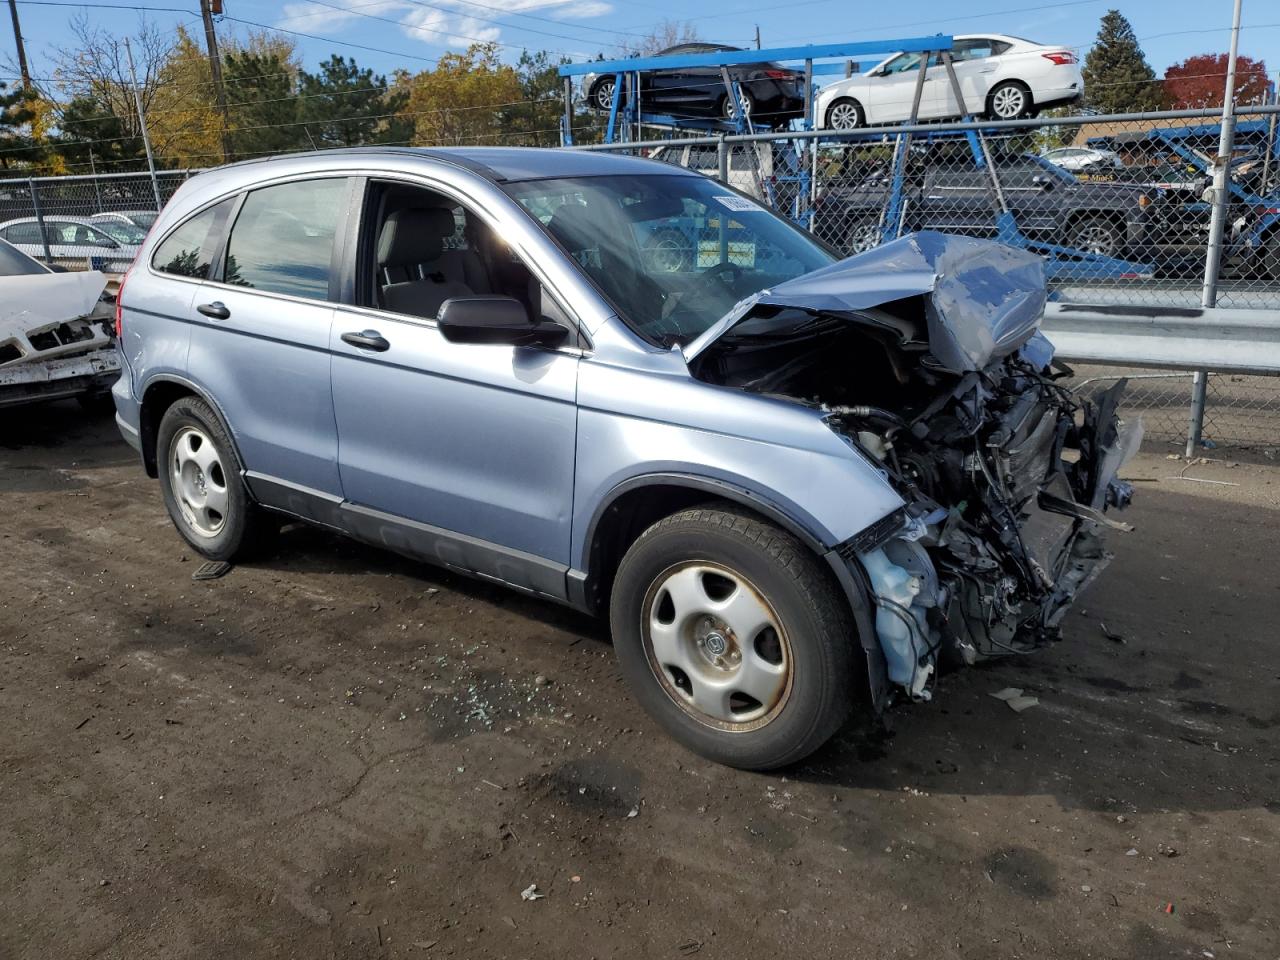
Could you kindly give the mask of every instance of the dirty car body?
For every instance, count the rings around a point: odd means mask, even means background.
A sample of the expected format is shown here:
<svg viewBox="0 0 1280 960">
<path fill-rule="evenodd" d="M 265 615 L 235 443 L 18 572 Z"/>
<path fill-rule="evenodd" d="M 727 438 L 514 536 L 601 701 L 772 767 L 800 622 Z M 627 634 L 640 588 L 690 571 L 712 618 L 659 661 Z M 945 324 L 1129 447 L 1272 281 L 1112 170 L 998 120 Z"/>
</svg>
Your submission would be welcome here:
<svg viewBox="0 0 1280 960">
<path fill-rule="evenodd" d="M 211 559 L 236 559 L 273 515 L 284 514 L 610 619 L 619 664 L 639 702 L 681 743 L 721 762 L 762 769 L 797 761 L 837 730 L 860 683 L 878 711 L 898 697 L 928 698 L 938 663 L 1026 650 L 1054 638 L 1064 607 L 1102 563 L 1102 511 L 1129 497 L 1113 476 L 1138 436 L 1117 423 L 1115 392 L 1093 405 L 1075 399 L 1050 376 L 1051 347 L 1037 332 L 1045 285 L 1036 259 L 986 241 L 919 233 L 848 261 L 754 200 L 708 178 L 649 160 L 561 150 L 377 148 L 247 162 L 191 178 L 165 208 L 124 285 L 116 312 L 125 372 L 113 390 L 121 429 L 160 484 L 172 521 L 193 548 Z M 646 257 L 645 238 L 674 225 L 689 244 L 679 261 Z"/>
</svg>

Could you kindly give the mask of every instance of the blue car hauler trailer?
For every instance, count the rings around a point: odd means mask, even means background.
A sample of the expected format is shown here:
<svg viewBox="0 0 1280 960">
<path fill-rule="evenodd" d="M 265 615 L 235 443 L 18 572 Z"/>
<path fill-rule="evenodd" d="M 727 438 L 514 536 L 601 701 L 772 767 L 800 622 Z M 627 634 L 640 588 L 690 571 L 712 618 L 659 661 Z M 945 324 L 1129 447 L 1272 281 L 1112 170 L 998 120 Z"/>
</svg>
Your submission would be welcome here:
<svg viewBox="0 0 1280 960">
<path fill-rule="evenodd" d="M 936 52 L 953 48 L 953 37 L 946 35 L 923 37 L 757 49 L 640 57 L 562 65 L 557 70 L 563 81 L 564 113 L 561 124 L 562 145 L 573 145 L 573 77 L 594 73 L 615 73 L 614 93 L 605 135 L 605 143 L 615 142 L 618 135 L 636 122 L 680 129 L 700 129 L 741 134 L 749 132 L 738 87 L 730 78 L 728 68 L 736 65 L 765 62 L 799 62 L 804 64 L 805 80 L 804 89 L 805 111 L 801 129 L 814 130 L 813 105 L 813 76 L 820 74 L 844 73 L 845 64 L 817 64 L 818 60 L 866 61 L 901 52 Z M 640 101 L 640 75 L 647 71 L 718 67 L 727 92 L 737 107 L 733 121 L 698 120 L 661 115 L 644 115 Z"/>
<path fill-rule="evenodd" d="M 931 56 L 921 57 L 909 118 L 902 133 L 830 134 L 815 129 L 813 76 L 847 70 L 847 65 L 814 63 L 820 60 L 862 61 L 903 52 L 936 53 L 945 67 L 964 120 L 972 125 L 960 133 L 968 142 L 975 167 L 989 172 L 996 218 L 996 240 L 1037 253 L 1045 258 L 1047 275 L 1054 280 L 1143 279 L 1153 276 L 1154 267 L 1082 250 L 1032 240 L 1022 233 L 1006 201 L 995 165 L 991 163 L 981 124 L 975 124 L 957 79 L 950 51 L 954 48 L 954 37 L 942 34 L 926 37 L 641 57 L 561 65 L 557 70 L 563 81 L 564 112 L 561 122 L 561 144 L 573 146 L 573 77 L 614 72 L 614 86 L 603 143 L 615 144 L 620 133 L 625 137 L 636 123 L 735 136 L 754 136 L 742 105 L 740 86 L 730 78 L 728 67 L 763 62 L 803 62 L 805 111 L 797 141 L 809 144 L 815 168 L 819 141 L 850 142 L 895 136 L 890 189 L 879 225 L 883 241 L 896 237 L 904 215 L 907 169 L 913 135 Z M 717 67 L 727 95 L 736 104 L 732 122 L 643 114 L 641 75 L 646 71 Z M 806 227 L 811 225 L 812 211 L 798 204 L 811 193 L 810 165 L 798 156 L 797 208 L 787 213 Z M 723 151 L 719 178 L 725 179 Z M 927 139 L 949 134 L 927 132 Z"/>
</svg>

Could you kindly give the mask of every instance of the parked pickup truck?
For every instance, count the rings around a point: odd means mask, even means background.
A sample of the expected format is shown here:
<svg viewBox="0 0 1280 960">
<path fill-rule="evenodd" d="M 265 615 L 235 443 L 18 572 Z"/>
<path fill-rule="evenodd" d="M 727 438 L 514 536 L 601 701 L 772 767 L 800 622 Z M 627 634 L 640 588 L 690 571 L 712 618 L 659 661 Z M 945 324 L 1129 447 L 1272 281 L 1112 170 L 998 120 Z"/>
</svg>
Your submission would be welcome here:
<svg viewBox="0 0 1280 960">
<path fill-rule="evenodd" d="M 1083 182 L 1041 157 L 1025 154 L 995 158 L 995 169 L 1003 197 L 1021 232 L 1030 239 L 1058 244 L 1101 255 L 1138 257 L 1151 254 L 1152 211 L 1159 194 L 1142 188 L 1114 183 Z M 999 207 L 990 171 L 954 154 L 947 156 L 927 155 L 911 162 L 903 192 L 905 219 L 899 233 L 929 229 L 982 237 L 994 236 Z M 891 188 L 887 166 L 827 190 L 817 198 L 813 230 L 823 239 L 849 254 L 875 246 L 880 240 L 880 218 Z"/>
</svg>

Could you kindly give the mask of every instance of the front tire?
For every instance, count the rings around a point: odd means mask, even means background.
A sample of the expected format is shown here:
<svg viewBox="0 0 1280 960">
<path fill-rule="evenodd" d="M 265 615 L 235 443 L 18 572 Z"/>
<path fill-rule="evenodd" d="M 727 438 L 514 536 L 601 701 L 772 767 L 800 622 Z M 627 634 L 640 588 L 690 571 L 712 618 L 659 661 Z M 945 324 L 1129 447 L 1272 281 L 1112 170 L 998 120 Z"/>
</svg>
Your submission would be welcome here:
<svg viewBox="0 0 1280 960">
<path fill-rule="evenodd" d="M 174 402 L 163 414 L 157 436 L 158 473 L 166 509 L 179 533 L 196 552 L 212 560 L 230 561 L 244 556 L 260 543 L 271 522 L 249 498 L 242 480 L 241 466 L 231 440 L 219 417 L 205 401 L 188 395 Z"/>
<path fill-rule="evenodd" d="M 827 741 L 848 715 L 851 695 L 851 647 L 856 641 L 849 611 L 828 570 L 794 536 L 748 512 L 730 507 L 686 509 L 651 526 L 629 549 L 618 570 L 611 597 L 610 622 L 621 669 L 637 699 L 674 739 L 707 759 L 744 769 L 772 769 L 799 761 Z"/>
</svg>

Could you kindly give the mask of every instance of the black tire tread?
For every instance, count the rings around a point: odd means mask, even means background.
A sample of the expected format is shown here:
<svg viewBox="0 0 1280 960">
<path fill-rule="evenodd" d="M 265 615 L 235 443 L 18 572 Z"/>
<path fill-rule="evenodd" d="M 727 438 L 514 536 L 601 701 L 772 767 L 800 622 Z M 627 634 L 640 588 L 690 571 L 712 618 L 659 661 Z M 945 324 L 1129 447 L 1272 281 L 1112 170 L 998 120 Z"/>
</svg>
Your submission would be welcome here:
<svg viewBox="0 0 1280 960">
<path fill-rule="evenodd" d="M 681 510 L 655 523 L 637 538 L 628 553 L 665 532 L 699 526 L 730 534 L 756 547 L 789 577 L 828 636 L 847 638 L 849 642 L 824 643 L 819 646 L 827 661 L 826 668 L 831 675 L 846 679 L 850 677 L 855 631 L 852 616 L 834 578 L 817 556 L 793 535 L 749 510 L 732 504 L 716 503 Z M 803 759 L 827 741 L 842 725 L 852 709 L 852 691 L 849 682 L 827 685 L 813 711 L 811 723 L 786 751 L 749 763 L 737 763 L 733 765 L 763 770 L 787 766 Z"/>
</svg>

